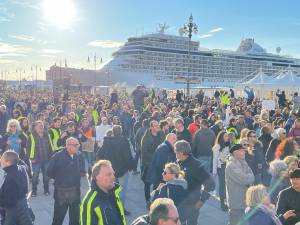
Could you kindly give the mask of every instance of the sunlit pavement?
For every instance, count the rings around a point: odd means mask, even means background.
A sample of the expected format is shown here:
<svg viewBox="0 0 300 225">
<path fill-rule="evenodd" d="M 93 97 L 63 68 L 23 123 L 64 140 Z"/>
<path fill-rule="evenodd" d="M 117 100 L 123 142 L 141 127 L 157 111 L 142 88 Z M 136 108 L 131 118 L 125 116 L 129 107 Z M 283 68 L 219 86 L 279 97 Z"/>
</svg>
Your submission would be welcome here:
<svg viewBox="0 0 300 225">
<path fill-rule="evenodd" d="M 146 206 L 144 198 L 143 189 L 143 184 L 140 179 L 139 175 L 129 175 L 129 184 L 126 203 L 126 209 L 132 213 L 127 218 L 128 225 L 137 217 L 146 213 Z M 30 200 L 30 204 L 35 214 L 36 218 L 35 224 L 40 225 L 47 225 L 52 223 L 53 209 L 54 202 L 53 197 L 53 182 L 52 180 L 50 186 L 51 196 L 44 196 L 41 182 L 39 184 L 37 197 L 31 198 Z M 207 202 L 201 210 L 200 212 L 199 225 L 223 225 L 227 224 L 227 214 L 219 209 L 219 203 L 213 198 Z M 88 188 L 88 183 L 86 179 L 82 178 L 81 188 L 82 196 Z M 68 225 L 68 213 L 65 219 L 64 225 Z M 41 176 L 40 181 L 42 181 Z"/>
</svg>

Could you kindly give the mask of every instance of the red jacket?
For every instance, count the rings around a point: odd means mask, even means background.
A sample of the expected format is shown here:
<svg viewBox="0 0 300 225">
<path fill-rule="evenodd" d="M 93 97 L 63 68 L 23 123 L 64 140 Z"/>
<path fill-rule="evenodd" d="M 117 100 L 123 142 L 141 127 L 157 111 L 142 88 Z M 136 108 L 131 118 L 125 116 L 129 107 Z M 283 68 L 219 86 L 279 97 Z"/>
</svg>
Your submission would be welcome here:
<svg viewBox="0 0 300 225">
<path fill-rule="evenodd" d="M 188 129 L 190 133 L 192 136 L 193 139 L 196 133 L 200 128 L 200 125 L 194 122 L 192 123 L 188 126 Z"/>
</svg>

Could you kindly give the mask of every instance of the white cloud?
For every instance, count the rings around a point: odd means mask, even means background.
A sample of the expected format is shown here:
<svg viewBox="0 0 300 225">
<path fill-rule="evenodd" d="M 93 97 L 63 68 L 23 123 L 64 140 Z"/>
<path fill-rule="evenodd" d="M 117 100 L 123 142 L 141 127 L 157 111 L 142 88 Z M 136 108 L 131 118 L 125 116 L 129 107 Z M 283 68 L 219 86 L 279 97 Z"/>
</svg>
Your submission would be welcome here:
<svg viewBox="0 0 300 225">
<path fill-rule="evenodd" d="M 47 55 L 48 54 L 57 54 L 65 52 L 63 50 L 55 49 L 42 49 L 41 52 Z"/>
<path fill-rule="evenodd" d="M 92 41 L 88 43 L 88 46 L 96 47 L 107 48 L 116 48 L 120 47 L 125 43 L 116 41 L 108 40 L 94 40 L 96 41 Z"/>
<path fill-rule="evenodd" d="M 213 34 L 205 34 L 198 37 L 201 39 L 208 38 L 213 36 Z"/>
<path fill-rule="evenodd" d="M 35 38 L 31 36 L 27 35 L 9 35 L 9 37 L 11 37 L 15 39 L 26 41 L 30 41 L 31 42 L 35 40 Z"/>
<path fill-rule="evenodd" d="M 36 43 L 44 45 L 56 43 L 56 41 L 44 40 L 38 39 L 34 37 L 29 35 L 25 35 L 21 34 L 22 35 L 8 35 L 9 37 L 19 40 L 31 42 L 36 42 Z"/>
<path fill-rule="evenodd" d="M 11 53 L 17 53 L 21 54 L 26 53 L 31 51 L 32 49 L 28 47 L 26 47 L 19 45 L 9 44 L 11 43 L 0 42 L 0 55 L 3 55 Z"/>
<path fill-rule="evenodd" d="M 225 29 L 221 27 L 219 27 L 214 29 L 213 29 L 209 31 L 209 33 L 213 33 L 217 32 L 222 31 Z"/>
<path fill-rule="evenodd" d="M 54 57 L 56 56 L 47 54 L 43 54 L 39 56 L 43 57 L 50 58 L 56 58 Z"/>
</svg>

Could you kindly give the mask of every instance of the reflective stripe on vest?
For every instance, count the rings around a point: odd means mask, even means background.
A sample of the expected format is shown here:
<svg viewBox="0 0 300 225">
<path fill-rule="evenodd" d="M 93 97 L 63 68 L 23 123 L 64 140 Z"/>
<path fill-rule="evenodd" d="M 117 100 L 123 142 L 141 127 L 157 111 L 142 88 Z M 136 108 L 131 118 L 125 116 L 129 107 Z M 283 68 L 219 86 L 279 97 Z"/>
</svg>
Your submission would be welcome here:
<svg viewBox="0 0 300 225">
<path fill-rule="evenodd" d="M 86 225 L 90 225 L 91 223 L 91 205 L 93 201 L 97 194 L 97 193 L 98 192 L 94 191 L 87 203 L 87 215 L 86 219 L 87 221 Z"/>
<path fill-rule="evenodd" d="M 54 128 L 49 129 L 53 132 L 53 138 L 52 140 L 50 135 L 49 137 L 50 143 L 53 151 L 57 151 L 63 148 L 64 147 L 59 147 L 57 144 L 60 134 L 60 132 L 59 132 Z"/>
<path fill-rule="evenodd" d="M 123 225 L 126 225 L 126 220 L 123 206 L 120 200 L 119 194 L 122 189 L 121 187 L 120 187 L 116 189 L 115 192 L 115 196 L 117 201 L 117 205 L 119 209 L 122 219 L 123 223 Z"/>
<path fill-rule="evenodd" d="M 97 214 L 98 221 L 98 225 L 103 225 L 103 219 L 100 207 L 96 207 L 95 210 L 96 216 Z"/>
<path fill-rule="evenodd" d="M 99 115 L 97 111 L 95 110 L 92 111 L 92 115 L 93 121 L 95 126 L 98 125 L 98 121 Z"/>
<path fill-rule="evenodd" d="M 34 138 L 32 134 L 29 135 L 31 136 L 29 136 L 31 140 L 30 156 L 30 159 L 34 159 L 35 151 L 34 152 L 35 148 L 35 142 Z"/>
<path fill-rule="evenodd" d="M 30 159 L 33 160 L 35 155 L 35 140 L 32 134 L 29 135 L 31 136 L 29 136 L 31 140 L 30 156 Z M 53 150 L 53 147 L 50 135 L 49 134 L 48 132 L 48 136 L 51 147 Z"/>
<path fill-rule="evenodd" d="M 91 191 L 91 188 L 84 197 L 81 203 L 80 208 L 80 225 L 84 225 L 83 224 L 87 225 L 91 225 L 91 209 L 92 203 L 94 200 L 97 194 L 97 193 L 95 190 L 89 198 L 87 197 L 90 195 Z M 126 220 L 124 212 L 124 209 L 119 197 L 119 194 L 121 190 L 121 189 L 119 186 L 114 192 L 117 203 L 117 206 L 121 215 L 122 219 L 123 225 L 126 225 Z M 98 219 L 98 225 L 103 225 L 103 219 L 101 210 L 102 209 L 98 206 L 93 209 Z M 87 206 L 86 213 L 86 223 L 83 223 L 84 204 L 87 200 L 86 208 Z"/>
<path fill-rule="evenodd" d="M 85 201 L 89 194 L 91 190 L 89 188 L 89 190 L 83 198 L 80 206 L 80 225 L 84 224 L 83 223 L 83 209 Z"/>
</svg>

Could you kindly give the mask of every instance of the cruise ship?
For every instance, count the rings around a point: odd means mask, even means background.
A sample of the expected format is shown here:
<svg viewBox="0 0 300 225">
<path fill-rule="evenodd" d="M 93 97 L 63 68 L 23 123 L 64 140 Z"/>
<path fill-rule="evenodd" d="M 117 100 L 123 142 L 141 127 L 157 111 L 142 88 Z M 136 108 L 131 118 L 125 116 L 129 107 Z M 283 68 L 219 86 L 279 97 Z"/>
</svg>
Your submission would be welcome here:
<svg viewBox="0 0 300 225">
<path fill-rule="evenodd" d="M 300 60 L 291 57 L 279 55 L 280 48 L 277 49 L 278 54 L 272 54 L 268 52 L 251 38 L 243 39 L 235 51 L 223 50 L 200 50 L 200 42 L 191 40 L 187 37 L 166 34 L 164 28 L 155 33 L 143 35 L 139 37 L 130 37 L 125 44 L 113 53 L 111 60 L 104 64 L 100 71 L 107 85 L 111 85 L 117 83 L 125 84 L 131 86 L 141 83 L 153 87 L 176 88 L 184 88 L 188 78 L 192 86 L 199 86 L 213 87 L 220 86 L 234 86 L 237 82 L 244 81 L 251 78 L 257 72 L 261 70 L 265 73 L 273 76 L 289 69 L 293 71 L 297 74 L 300 74 Z"/>
</svg>

